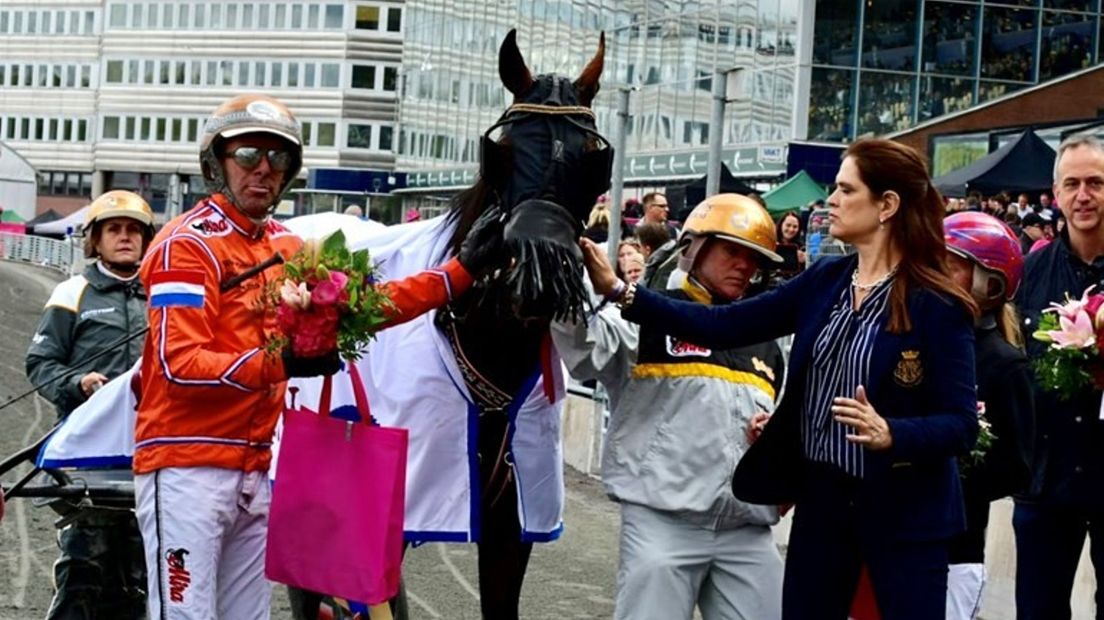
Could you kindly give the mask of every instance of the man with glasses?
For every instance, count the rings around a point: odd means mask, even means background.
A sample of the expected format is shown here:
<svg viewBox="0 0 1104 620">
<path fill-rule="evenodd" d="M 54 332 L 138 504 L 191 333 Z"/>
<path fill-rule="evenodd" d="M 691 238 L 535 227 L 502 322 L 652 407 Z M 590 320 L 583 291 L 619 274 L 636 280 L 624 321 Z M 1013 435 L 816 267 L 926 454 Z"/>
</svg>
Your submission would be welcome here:
<svg viewBox="0 0 1104 620">
<path fill-rule="evenodd" d="M 287 378 L 333 374 L 339 368 L 338 356 L 306 359 L 271 354 L 264 349 L 277 328 L 274 313 L 262 309 L 266 289 L 283 275 L 282 263 L 301 247 L 300 239 L 269 216 L 300 171 L 302 160 L 301 126 L 283 102 L 263 95 L 240 95 L 220 105 L 206 123 L 200 147 L 201 169 L 211 195 L 166 225 L 154 239 L 139 274 L 149 293 L 149 332 L 143 352 L 133 463 L 137 509 L 148 567 L 150 616 L 162 620 L 223 618 L 237 620 L 268 619 L 271 589 L 263 570 L 270 492 L 268 473 L 274 429 L 283 406 Z M 395 307 L 388 324 L 404 322 L 445 303 L 472 283 L 472 275 L 496 261 L 501 247 L 501 225 L 492 217 L 480 217 L 456 256 L 436 269 L 381 285 Z"/>
<path fill-rule="evenodd" d="M 262 574 L 270 491 L 267 473 L 273 427 L 283 406 L 285 382 L 289 375 L 333 373 L 337 368 L 296 368 L 306 364 L 266 354 L 264 346 L 276 324 L 257 311 L 266 285 L 283 275 L 277 264 L 230 288 L 226 283 L 277 255 L 288 259 L 299 249 L 302 241 L 269 216 L 302 167 L 300 125 L 285 105 L 270 97 L 243 94 L 220 105 L 206 123 L 200 147 L 200 164 L 210 195 L 162 228 L 143 263 L 139 274 L 149 293 L 149 332 L 143 353 L 134 458 L 136 502 L 148 569 L 150 618 L 267 618 L 271 587 Z"/>
<path fill-rule="evenodd" d="M 659 224 L 667 226 L 670 238 L 677 238 L 678 233 L 678 229 L 669 223 L 669 207 L 667 198 L 663 193 L 657 192 L 651 192 L 644 195 L 642 199 L 643 211 L 643 217 L 637 222 L 636 227 L 648 224 Z"/>
</svg>

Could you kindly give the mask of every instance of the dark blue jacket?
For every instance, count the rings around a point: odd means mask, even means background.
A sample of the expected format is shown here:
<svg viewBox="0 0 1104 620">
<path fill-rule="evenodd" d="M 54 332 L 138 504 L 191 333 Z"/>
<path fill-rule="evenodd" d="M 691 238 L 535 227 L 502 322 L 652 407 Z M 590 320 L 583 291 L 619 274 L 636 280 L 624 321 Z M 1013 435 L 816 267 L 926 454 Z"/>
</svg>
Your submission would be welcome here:
<svg viewBox="0 0 1104 620">
<path fill-rule="evenodd" d="M 994 439 L 983 461 L 964 467 L 962 479 L 967 519 L 967 531 L 951 540 L 950 563 L 983 563 L 990 502 L 1023 490 L 1028 485 L 1035 423 L 1032 373 L 1024 353 L 1006 341 L 998 330 L 995 314 L 986 314 L 975 329 L 978 399 L 984 406 Z"/>
<path fill-rule="evenodd" d="M 1032 482 L 1029 492 L 1018 498 L 1104 511 L 1104 422 L 1100 421 L 1101 390 L 1087 389 L 1062 397 L 1039 388 L 1035 392 L 1035 408 L 1037 415 Z M 1029 358 L 1036 359 L 1044 352 L 1045 344 L 1031 338 L 1032 332 L 1037 329 L 1040 313 L 1052 302 L 1063 302 L 1067 294 L 1078 299 L 1089 286 L 1095 285 L 1098 292 L 1104 285 L 1104 257 L 1098 257 L 1089 265 L 1070 250 L 1068 235 L 1064 233 L 1047 246 L 1029 255 L 1025 262 L 1024 279 L 1017 296 L 1017 303 L 1023 316 L 1023 326 Z"/>
<path fill-rule="evenodd" d="M 972 318 L 961 306 L 931 291 L 918 289 L 911 292 L 908 301 L 912 330 L 901 335 L 882 331 L 874 343 L 867 394 L 876 411 L 888 421 L 894 442 L 888 451 L 866 453 L 865 477 L 861 489 L 866 529 L 881 537 L 922 540 L 946 538 L 964 529 L 965 519 L 956 457 L 972 449 L 978 430 Z M 795 333 L 783 399 L 761 437 L 739 463 L 732 482 L 735 496 L 752 503 L 777 504 L 801 502 L 802 477 L 806 466 L 800 433 L 808 368 L 812 346 L 849 281 L 858 259 L 851 257 L 819 260 L 800 275 L 767 294 L 726 306 L 711 307 L 674 301 L 639 288 L 635 302 L 623 312 L 626 319 L 642 323 L 663 325 L 668 333 L 706 347 L 732 348 Z"/>
</svg>

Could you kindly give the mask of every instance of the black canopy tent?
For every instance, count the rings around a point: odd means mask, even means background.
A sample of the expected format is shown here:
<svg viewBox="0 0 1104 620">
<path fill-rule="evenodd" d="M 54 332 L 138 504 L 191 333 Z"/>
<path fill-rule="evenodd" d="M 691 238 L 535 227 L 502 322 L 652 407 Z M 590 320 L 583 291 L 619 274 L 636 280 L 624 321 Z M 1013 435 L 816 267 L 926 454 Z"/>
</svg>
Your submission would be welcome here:
<svg viewBox="0 0 1104 620">
<path fill-rule="evenodd" d="M 692 182 L 684 185 L 668 187 L 666 194 L 670 210 L 669 217 L 682 222 L 692 209 L 705 199 L 706 181 L 707 177 L 703 176 Z M 747 185 L 733 176 L 727 165 L 721 162 L 719 189 L 720 193 L 736 193 L 745 195 L 756 191 L 755 189 Z"/>
<path fill-rule="evenodd" d="M 61 219 L 61 216 L 56 210 L 50 209 L 25 222 L 29 226 L 33 226 L 37 224 L 43 224 Z"/>
<path fill-rule="evenodd" d="M 1022 133 L 1018 138 L 967 166 L 950 172 L 932 181 L 940 192 L 949 197 L 965 197 L 969 192 L 978 191 L 985 195 L 991 195 L 1004 191 L 1012 193 L 1042 191 L 1051 188 L 1054 162 L 1056 155 L 1053 149 L 1029 128 Z"/>
</svg>

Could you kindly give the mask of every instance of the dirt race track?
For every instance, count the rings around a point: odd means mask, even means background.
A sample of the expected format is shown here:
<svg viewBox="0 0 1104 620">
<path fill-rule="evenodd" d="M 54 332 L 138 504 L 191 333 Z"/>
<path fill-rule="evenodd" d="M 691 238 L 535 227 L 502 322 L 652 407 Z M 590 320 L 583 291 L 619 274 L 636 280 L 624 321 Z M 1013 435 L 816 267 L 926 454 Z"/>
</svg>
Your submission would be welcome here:
<svg viewBox="0 0 1104 620">
<path fill-rule="evenodd" d="M 51 595 L 51 565 L 56 554 L 52 510 L 33 508 L 28 500 L 10 501 L 0 531 L 0 619 L 43 618 Z M 0 262 L 0 403 L 30 388 L 24 373 L 23 358 L 43 305 L 57 280 L 51 272 Z M 0 411 L 0 456 L 6 457 L 32 442 L 51 428 L 55 418 L 54 408 L 42 398 L 35 396 L 26 398 Z M 8 475 L 4 480 L 11 481 L 15 476 Z"/>
<path fill-rule="evenodd" d="M 522 617 L 535 619 L 608 618 L 612 616 L 619 519 L 616 506 L 605 498 L 598 482 L 568 470 L 566 527 L 564 537 L 552 544 L 535 546 L 522 597 Z M 27 620 L 44 618 L 52 593 L 52 564 L 56 556 L 54 513 L 47 507 L 35 507 L 28 499 L 10 500 L 0 530 L 0 620 Z M 479 619 L 475 546 L 430 544 L 409 551 L 404 567 L 412 619 L 428 618 Z M 45 301 L 60 276 L 34 267 L 0 261 L 0 403 L 29 389 L 23 366 L 24 355 Z M 5 458 L 49 431 L 55 417 L 52 405 L 37 396 L 24 399 L 0 412 L 0 458 Z M 272 619 L 290 620 L 285 589 L 278 586 L 273 595 Z M 12 482 L 23 469 L 3 477 L 5 482 Z"/>
</svg>

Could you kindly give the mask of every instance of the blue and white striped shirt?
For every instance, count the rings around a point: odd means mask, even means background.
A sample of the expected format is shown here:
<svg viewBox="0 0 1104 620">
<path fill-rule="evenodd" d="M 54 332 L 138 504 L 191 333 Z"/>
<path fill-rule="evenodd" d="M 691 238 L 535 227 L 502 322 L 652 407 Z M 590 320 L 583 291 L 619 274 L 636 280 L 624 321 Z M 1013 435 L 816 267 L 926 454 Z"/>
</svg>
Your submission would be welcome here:
<svg viewBox="0 0 1104 620">
<path fill-rule="evenodd" d="M 854 311 L 854 287 L 848 285 L 832 310 L 828 321 L 814 343 L 811 362 L 808 369 L 802 428 L 802 436 L 805 456 L 813 461 L 835 465 L 853 476 L 861 478 L 864 474 L 864 447 L 846 440 L 846 435 L 856 433 L 851 427 L 834 420 L 831 409 L 835 397 L 853 398 L 858 385 L 868 386 L 870 361 L 876 336 L 884 327 L 888 301 L 894 278 L 889 278 L 870 292 L 858 311 Z"/>
</svg>

